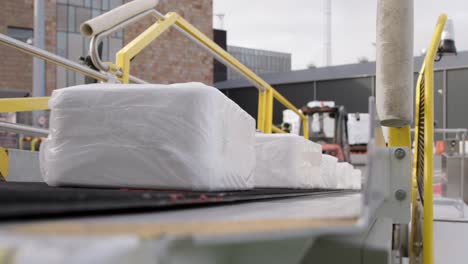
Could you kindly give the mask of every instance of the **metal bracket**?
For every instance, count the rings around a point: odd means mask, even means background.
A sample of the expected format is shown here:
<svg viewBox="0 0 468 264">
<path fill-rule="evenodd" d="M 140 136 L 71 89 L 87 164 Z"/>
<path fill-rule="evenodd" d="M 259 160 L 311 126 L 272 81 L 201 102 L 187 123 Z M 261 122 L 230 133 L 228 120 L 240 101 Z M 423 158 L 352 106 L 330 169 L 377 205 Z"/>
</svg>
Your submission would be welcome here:
<svg viewBox="0 0 468 264">
<path fill-rule="evenodd" d="M 391 218 L 394 224 L 406 224 L 410 222 L 411 218 L 411 191 L 410 158 L 411 156 L 408 148 L 403 148 L 400 147 L 396 148 L 388 148 L 387 153 L 389 162 L 388 165 L 388 173 L 385 181 L 384 192 L 384 201 L 378 210 L 377 217 L 382 217 Z"/>
</svg>

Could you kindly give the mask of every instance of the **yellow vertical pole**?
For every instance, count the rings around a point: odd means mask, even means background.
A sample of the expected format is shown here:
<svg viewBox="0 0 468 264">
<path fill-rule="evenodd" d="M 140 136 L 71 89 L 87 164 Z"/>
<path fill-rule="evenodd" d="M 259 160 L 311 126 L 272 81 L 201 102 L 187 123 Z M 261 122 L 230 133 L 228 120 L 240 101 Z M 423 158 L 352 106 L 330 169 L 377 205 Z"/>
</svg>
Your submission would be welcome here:
<svg viewBox="0 0 468 264">
<path fill-rule="evenodd" d="M 411 142 L 410 126 L 405 126 L 400 128 L 390 127 L 388 130 L 388 146 L 391 147 L 406 147 L 410 148 Z"/>
<path fill-rule="evenodd" d="M 433 175 L 433 105 L 433 66 L 435 57 L 445 23 L 447 18 L 445 14 L 439 16 L 436 28 L 431 41 L 424 63 L 425 67 L 424 76 L 425 89 L 424 90 L 425 103 L 424 114 L 424 140 L 425 144 L 424 149 L 424 208 L 423 239 L 423 260 L 425 264 L 433 264 L 433 183 L 432 179 Z"/>
<path fill-rule="evenodd" d="M 22 150 L 23 148 L 23 144 L 24 136 L 23 138 L 22 136 L 18 138 L 18 148 Z"/>
<path fill-rule="evenodd" d="M 272 133 L 273 112 L 273 93 L 272 89 L 267 89 L 266 92 L 265 97 L 266 95 L 265 104 L 265 123 L 264 127 L 265 133 Z"/>
<path fill-rule="evenodd" d="M 414 150 L 412 174 L 412 190 L 411 194 L 412 216 L 412 221 L 410 230 L 409 245 L 409 252 L 410 263 L 414 263 L 411 261 L 414 259 L 416 252 L 413 251 L 413 247 L 416 233 L 421 232 L 416 230 L 420 226 L 415 222 L 419 220 L 419 214 L 423 212 L 418 211 L 417 197 L 418 193 L 417 180 L 417 166 L 419 143 L 418 137 L 419 133 L 419 128 L 418 121 L 420 118 L 420 101 L 421 95 L 420 90 L 422 79 L 424 75 L 425 66 L 423 62 L 417 81 L 416 85 L 415 100 L 415 124 L 414 137 L 413 148 Z"/>
<path fill-rule="evenodd" d="M 3 178 L 3 180 L 7 180 L 8 172 L 8 163 L 9 165 L 8 156 L 8 151 L 6 148 L 0 147 L 0 178 Z"/>
<path fill-rule="evenodd" d="M 424 216 L 423 231 L 423 260 L 424 264 L 433 264 L 433 179 L 432 181 L 433 173 L 433 165 L 432 167 L 433 156 L 433 102 L 432 98 L 433 94 L 433 58 L 431 58 L 431 63 L 426 63 L 426 68 L 424 76 L 425 80 L 425 87 L 424 91 L 426 100 L 425 99 L 424 128 L 424 139 L 425 143 L 424 150 L 424 210 L 423 218 Z"/>
<path fill-rule="evenodd" d="M 39 140 L 39 138 L 33 138 L 30 142 L 30 151 L 34 152 L 36 151 L 35 146 L 36 144 Z"/>
<path fill-rule="evenodd" d="M 264 128 L 265 124 L 265 106 L 266 92 L 259 91 L 258 94 L 258 106 L 257 125 L 257 129 L 261 132 L 265 132 Z"/>
<path fill-rule="evenodd" d="M 305 139 L 309 139 L 309 134 L 308 119 L 306 115 L 304 119 L 303 117 L 302 119 L 303 135 Z"/>
<path fill-rule="evenodd" d="M 433 158 L 433 110 L 432 112 L 433 104 L 432 96 L 433 94 L 433 89 L 432 85 L 433 79 L 433 69 L 432 65 L 425 65 L 427 66 L 425 74 L 425 86 L 426 106 L 432 109 L 425 109 L 424 136 L 425 145 L 424 152 L 424 206 L 424 215 L 423 238 L 423 260 L 425 264 L 433 264 L 433 179 L 432 181 L 433 173 L 433 168 L 432 164 Z"/>
</svg>

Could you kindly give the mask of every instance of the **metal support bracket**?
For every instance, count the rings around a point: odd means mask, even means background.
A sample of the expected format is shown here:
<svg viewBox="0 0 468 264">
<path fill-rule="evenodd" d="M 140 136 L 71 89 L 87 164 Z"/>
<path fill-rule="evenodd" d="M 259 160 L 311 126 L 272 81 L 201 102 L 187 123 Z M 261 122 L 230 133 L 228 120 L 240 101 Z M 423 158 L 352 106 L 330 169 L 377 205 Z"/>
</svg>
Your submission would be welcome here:
<svg viewBox="0 0 468 264">
<path fill-rule="evenodd" d="M 385 197 L 382 206 L 378 209 L 377 216 L 379 218 L 391 218 L 394 224 L 408 224 L 411 220 L 411 178 L 409 174 L 410 170 L 410 158 L 411 156 L 408 148 L 397 147 L 387 148 L 388 161 L 389 159 L 388 168 L 389 173 L 386 178 L 384 186 Z"/>
</svg>

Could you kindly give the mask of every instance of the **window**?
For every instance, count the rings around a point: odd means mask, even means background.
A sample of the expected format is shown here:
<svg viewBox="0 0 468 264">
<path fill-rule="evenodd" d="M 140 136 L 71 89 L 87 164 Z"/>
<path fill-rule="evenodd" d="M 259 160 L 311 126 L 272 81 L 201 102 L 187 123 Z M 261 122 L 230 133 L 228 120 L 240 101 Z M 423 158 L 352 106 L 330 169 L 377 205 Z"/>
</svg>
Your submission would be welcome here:
<svg viewBox="0 0 468 264">
<path fill-rule="evenodd" d="M 83 23 L 91 18 L 91 10 L 87 8 L 76 8 L 76 26 L 78 27 Z"/>
<path fill-rule="evenodd" d="M 122 4 L 123 0 L 57 0 L 57 10 L 56 8 L 57 23 L 56 27 L 57 31 L 57 41 L 56 46 L 58 55 L 69 59 L 78 62 L 79 58 L 88 54 L 89 44 L 90 39 L 82 37 L 79 31 L 80 25 L 84 22 Z M 109 39 L 104 38 L 102 48 L 102 59 L 106 61 L 115 57 L 115 52 L 119 50 L 123 45 L 123 31 L 121 30 L 111 35 Z M 57 68 L 56 72 L 57 84 L 57 88 L 84 83 L 84 77 L 80 74 L 64 69 Z"/>
<path fill-rule="evenodd" d="M 70 32 L 74 32 L 76 31 L 75 28 L 75 7 L 71 6 L 69 6 L 68 9 L 68 30 L 66 30 Z"/>
<path fill-rule="evenodd" d="M 11 27 L 9 26 L 7 29 L 7 35 L 13 38 L 27 43 L 32 44 L 33 38 L 33 30 L 29 28 Z"/>
<path fill-rule="evenodd" d="M 64 5 L 58 5 L 57 8 L 57 31 L 67 31 L 67 7 Z"/>
</svg>

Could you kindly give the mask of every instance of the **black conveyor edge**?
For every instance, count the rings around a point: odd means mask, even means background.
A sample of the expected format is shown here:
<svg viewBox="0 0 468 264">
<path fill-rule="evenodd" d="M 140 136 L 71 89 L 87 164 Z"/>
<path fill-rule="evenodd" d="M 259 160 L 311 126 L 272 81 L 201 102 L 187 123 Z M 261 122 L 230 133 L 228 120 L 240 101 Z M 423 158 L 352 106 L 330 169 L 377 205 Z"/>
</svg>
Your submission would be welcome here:
<svg viewBox="0 0 468 264">
<path fill-rule="evenodd" d="M 321 195 L 346 191 L 342 190 L 308 189 L 257 189 L 242 191 L 218 191 L 212 192 L 177 190 L 148 190 L 126 189 L 85 188 L 69 187 L 52 187 L 42 183 L 28 183 L 0 182 L 0 219 L 24 219 L 30 217 L 41 217 L 94 214 L 99 213 L 127 213 L 133 210 L 144 211 L 153 211 L 186 208 L 192 206 L 219 205 L 226 203 L 300 196 L 311 195 Z"/>
</svg>

